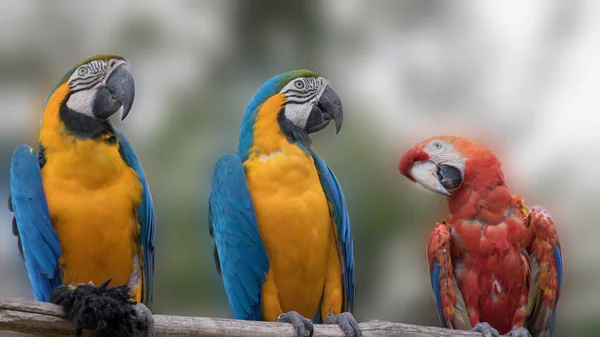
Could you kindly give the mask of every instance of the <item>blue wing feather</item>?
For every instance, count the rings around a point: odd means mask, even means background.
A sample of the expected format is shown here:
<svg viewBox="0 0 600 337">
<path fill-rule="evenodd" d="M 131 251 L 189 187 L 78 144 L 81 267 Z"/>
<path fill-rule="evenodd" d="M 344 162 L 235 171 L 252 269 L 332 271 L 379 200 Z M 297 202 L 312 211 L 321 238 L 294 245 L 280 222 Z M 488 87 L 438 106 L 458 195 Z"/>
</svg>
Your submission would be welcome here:
<svg viewBox="0 0 600 337">
<path fill-rule="evenodd" d="M 559 294 L 560 294 L 560 290 L 562 286 L 563 274 L 563 261 L 562 254 L 559 246 L 554 246 L 553 251 L 557 269 L 558 283 Z M 552 312 L 552 316 L 550 326 L 550 337 L 552 336 L 555 323 L 556 310 L 556 306 L 555 306 Z"/>
<path fill-rule="evenodd" d="M 255 320 L 260 320 L 262 315 L 262 307 L 261 288 L 266 280 L 266 274 L 269 269 L 269 262 L 266 250 L 259 232 L 251 197 L 247 186 L 244 168 L 240 159 L 234 155 L 224 155 L 218 160 L 214 173 L 209 201 L 209 208 L 211 232 L 214 238 L 226 293 L 228 297 L 234 319 Z"/>
<path fill-rule="evenodd" d="M 142 185 L 142 200 L 136 211 L 137 216 L 140 227 L 139 243 L 142 247 L 144 260 L 143 267 L 143 281 L 144 287 L 143 298 L 143 302 L 147 304 L 152 303 L 153 295 L 154 255 L 155 255 L 155 217 L 151 192 L 143 170 L 142 165 L 133 148 L 122 132 L 114 130 L 119 140 L 119 151 L 123 160 L 132 168 L 136 171 L 140 182 Z"/>
<path fill-rule="evenodd" d="M 556 263 L 557 269 L 558 282 L 559 288 L 559 292 L 562 285 L 563 275 L 563 260 L 561 251 L 559 247 L 555 246 L 553 249 L 553 251 Z"/>
<path fill-rule="evenodd" d="M 530 264 L 529 311 L 526 323 L 526 326 L 534 337 L 552 337 L 554 328 L 557 306 L 560 296 L 564 269 L 563 258 L 555 228 L 554 222 L 549 212 L 543 208 L 539 207 L 533 207 L 530 212 L 528 218 L 530 222 L 529 226 L 533 228 L 536 242 L 531 246 L 530 259 Z M 540 282 L 542 278 L 553 278 L 552 269 L 547 267 L 547 264 L 556 266 L 556 280 L 557 288 L 550 301 L 545 296 L 545 286 L 552 284 L 547 282 L 545 285 Z M 540 240 L 542 245 L 552 245 L 552 254 L 545 255 L 538 257 L 535 247 L 539 245 Z"/>
<path fill-rule="evenodd" d="M 440 322 L 440 326 L 444 328 L 448 328 L 447 327 L 444 320 L 443 315 L 441 304 L 440 276 L 440 268 L 438 262 L 434 260 L 430 276 L 431 283 L 434 295 L 435 302 L 436 308 Z"/>
<path fill-rule="evenodd" d="M 344 289 L 344 311 L 353 312 L 355 301 L 354 259 L 353 250 L 353 243 L 351 235 L 349 217 L 343 193 L 341 188 L 334 174 L 325 162 L 317 155 L 317 154 L 312 153 L 315 165 L 318 172 L 320 181 L 326 196 L 330 204 L 337 231 L 337 240 L 341 257 Z"/>
<path fill-rule="evenodd" d="M 52 290 L 61 284 L 61 277 L 58 265 L 58 260 L 61 254 L 60 242 L 51 222 L 45 194 L 43 187 L 41 173 L 38 158 L 34 150 L 30 146 L 22 145 L 16 149 L 12 159 L 10 183 L 12 203 L 23 251 L 27 271 L 36 300 L 45 302 L 49 301 Z"/>
</svg>

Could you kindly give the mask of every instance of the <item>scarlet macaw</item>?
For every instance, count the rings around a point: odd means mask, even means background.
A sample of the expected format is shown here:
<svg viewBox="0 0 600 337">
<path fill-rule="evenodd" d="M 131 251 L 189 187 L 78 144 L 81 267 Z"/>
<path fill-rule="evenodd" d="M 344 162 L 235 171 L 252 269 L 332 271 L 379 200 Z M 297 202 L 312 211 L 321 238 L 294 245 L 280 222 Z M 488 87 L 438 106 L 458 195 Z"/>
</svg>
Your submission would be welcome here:
<svg viewBox="0 0 600 337">
<path fill-rule="evenodd" d="M 37 301 L 49 301 L 62 305 L 73 320 L 78 333 L 84 328 L 92 329 L 99 335 L 115 336 L 130 333 L 139 325 L 134 318 L 137 312 L 151 326 L 151 314 L 143 304 L 131 306 L 130 298 L 136 303 L 150 303 L 152 296 L 152 281 L 154 266 L 154 214 L 151 194 L 140 162 L 131 145 L 120 131 L 114 129 L 108 119 L 122 107 L 121 120 L 127 116 L 133 104 L 135 92 L 134 80 L 126 61 L 118 55 L 98 55 L 82 62 L 67 72 L 61 79 L 46 101 L 41 122 L 38 154 L 26 144 L 18 147 L 13 156 L 11 167 L 11 194 L 8 207 L 14 212 L 13 233 L 19 237 L 19 248 L 24 258 L 34 295 Z M 107 288 L 107 282 L 118 287 Z M 88 284 L 103 285 L 98 288 Z"/>
<path fill-rule="evenodd" d="M 563 276 L 563 261 L 556 228 L 549 212 L 540 207 L 528 208 L 520 196 L 512 195 L 505 181 L 500 162 L 488 148 L 467 139 L 442 135 L 425 140 L 405 152 L 399 166 L 401 174 L 431 191 L 447 196 L 450 214 L 445 221 L 437 224 L 431 234 L 427 249 L 431 280 L 437 310 L 441 326 L 445 328 L 477 331 L 488 337 L 504 334 L 515 337 L 534 336 L 552 336 L 558 299 Z"/>
<path fill-rule="evenodd" d="M 351 313 L 354 306 L 353 246 L 348 215 L 342 191 L 331 169 L 310 147 L 310 134 L 322 130 L 334 119 L 337 131 L 341 128 L 343 115 L 341 100 L 324 78 L 312 71 L 298 70 L 276 76 L 265 83 L 251 101 L 242 120 L 237 155 L 226 155 L 220 158 L 216 166 L 210 197 L 210 233 L 214 238 L 217 269 L 221 272 L 232 312 L 235 319 L 276 321 L 292 323 L 299 336 L 313 335 L 312 323 L 339 324 L 348 336 L 362 336 L 358 325 Z"/>
</svg>

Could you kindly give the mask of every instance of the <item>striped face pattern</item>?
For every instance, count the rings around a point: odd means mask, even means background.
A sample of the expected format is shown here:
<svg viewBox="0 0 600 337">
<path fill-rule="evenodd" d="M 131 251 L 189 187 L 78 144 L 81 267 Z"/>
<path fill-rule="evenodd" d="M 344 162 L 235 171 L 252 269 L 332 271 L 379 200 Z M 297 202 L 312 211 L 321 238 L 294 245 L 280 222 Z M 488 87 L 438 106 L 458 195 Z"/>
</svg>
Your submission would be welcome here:
<svg viewBox="0 0 600 337">
<path fill-rule="evenodd" d="M 72 110 L 92 117 L 94 116 L 92 109 L 92 103 L 95 97 L 97 88 L 104 84 L 111 70 L 127 62 L 121 59 L 111 59 L 107 60 L 101 59 L 91 61 L 80 66 L 75 70 L 67 82 L 71 88 L 71 94 L 67 102 L 67 106 Z"/>
<path fill-rule="evenodd" d="M 286 96 L 287 100 L 285 107 L 285 116 L 297 126 L 301 129 L 305 127 L 313 106 L 318 103 L 320 97 L 327 85 L 327 80 L 322 77 L 299 77 L 289 82 L 280 92 L 282 94 Z"/>
<path fill-rule="evenodd" d="M 95 60 L 80 66 L 71 76 L 68 81 L 68 82 L 72 89 L 72 92 L 89 89 L 100 83 L 106 71 L 107 64 L 105 60 Z M 111 60 L 112 62 L 117 60 Z"/>
</svg>

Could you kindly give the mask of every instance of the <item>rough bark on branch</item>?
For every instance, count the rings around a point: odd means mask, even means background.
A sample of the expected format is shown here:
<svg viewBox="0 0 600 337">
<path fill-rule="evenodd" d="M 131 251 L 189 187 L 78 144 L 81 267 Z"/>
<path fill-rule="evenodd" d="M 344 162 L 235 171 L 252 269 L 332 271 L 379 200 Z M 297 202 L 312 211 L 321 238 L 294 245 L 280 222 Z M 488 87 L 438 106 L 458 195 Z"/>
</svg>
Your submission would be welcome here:
<svg viewBox="0 0 600 337">
<path fill-rule="evenodd" d="M 155 336 L 185 336 L 222 337 L 297 337 L 291 325 L 278 323 L 243 321 L 229 319 L 155 315 Z M 49 336 L 69 336 L 73 334 L 74 330 L 70 322 L 65 319 L 61 308 L 53 304 L 4 298 L 0 297 L 0 330 L 5 330 Z M 360 324 L 364 337 L 448 337 L 452 336 L 481 337 L 481 335 L 469 332 L 448 330 L 432 327 L 425 327 L 406 324 L 377 321 L 371 321 Z M 314 337 L 345 337 L 339 327 L 334 325 L 316 325 Z"/>
</svg>

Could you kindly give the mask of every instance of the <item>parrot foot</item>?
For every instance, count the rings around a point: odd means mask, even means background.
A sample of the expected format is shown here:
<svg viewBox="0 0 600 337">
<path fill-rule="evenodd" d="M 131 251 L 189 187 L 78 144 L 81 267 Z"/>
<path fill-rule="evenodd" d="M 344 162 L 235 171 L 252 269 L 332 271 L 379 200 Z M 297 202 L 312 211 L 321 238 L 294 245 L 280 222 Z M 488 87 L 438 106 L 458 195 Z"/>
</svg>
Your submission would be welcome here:
<svg viewBox="0 0 600 337">
<path fill-rule="evenodd" d="M 277 322 L 285 323 L 289 323 L 293 326 L 297 333 L 298 337 L 312 337 L 314 332 L 314 327 L 312 321 L 305 318 L 295 311 L 291 311 L 289 312 L 280 314 L 277 319 Z"/>
<path fill-rule="evenodd" d="M 471 331 L 481 333 L 483 337 L 499 337 L 499 332 L 490 325 L 489 323 L 485 322 L 481 322 L 476 325 Z"/>
<path fill-rule="evenodd" d="M 154 337 L 154 319 L 152 313 L 147 306 L 141 303 L 139 303 L 134 306 L 135 313 L 136 312 L 139 325 L 139 330 L 146 331 L 146 337 Z M 519 335 L 514 337 L 520 337 Z"/>
<path fill-rule="evenodd" d="M 332 314 L 324 319 L 323 324 L 338 324 L 344 332 L 347 337 L 362 337 L 362 331 L 361 331 L 358 323 L 354 317 L 350 312 L 344 312 L 337 315 Z"/>
<path fill-rule="evenodd" d="M 63 285 L 56 288 L 51 295 L 50 302 L 61 306 L 69 319 L 73 322 L 75 329 L 75 336 L 82 336 L 83 328 L 93 331 L 96 336 L 113 336 L 126 337 L 139 335 L 140 332 L 136 314 L 128 287 L 124 285 L 108 288 L 109 280 L 97 288 L 92 284 L 81 284 L 76 287 L 69 285 Z"/>
<path fill-rule="evenodd" d="M 529 331 L 525 328 L 522 327 L 511 330 L 508 334 L 504 335 L 507 337 L 531 337 L 531 335 Z"/>
</svg>

